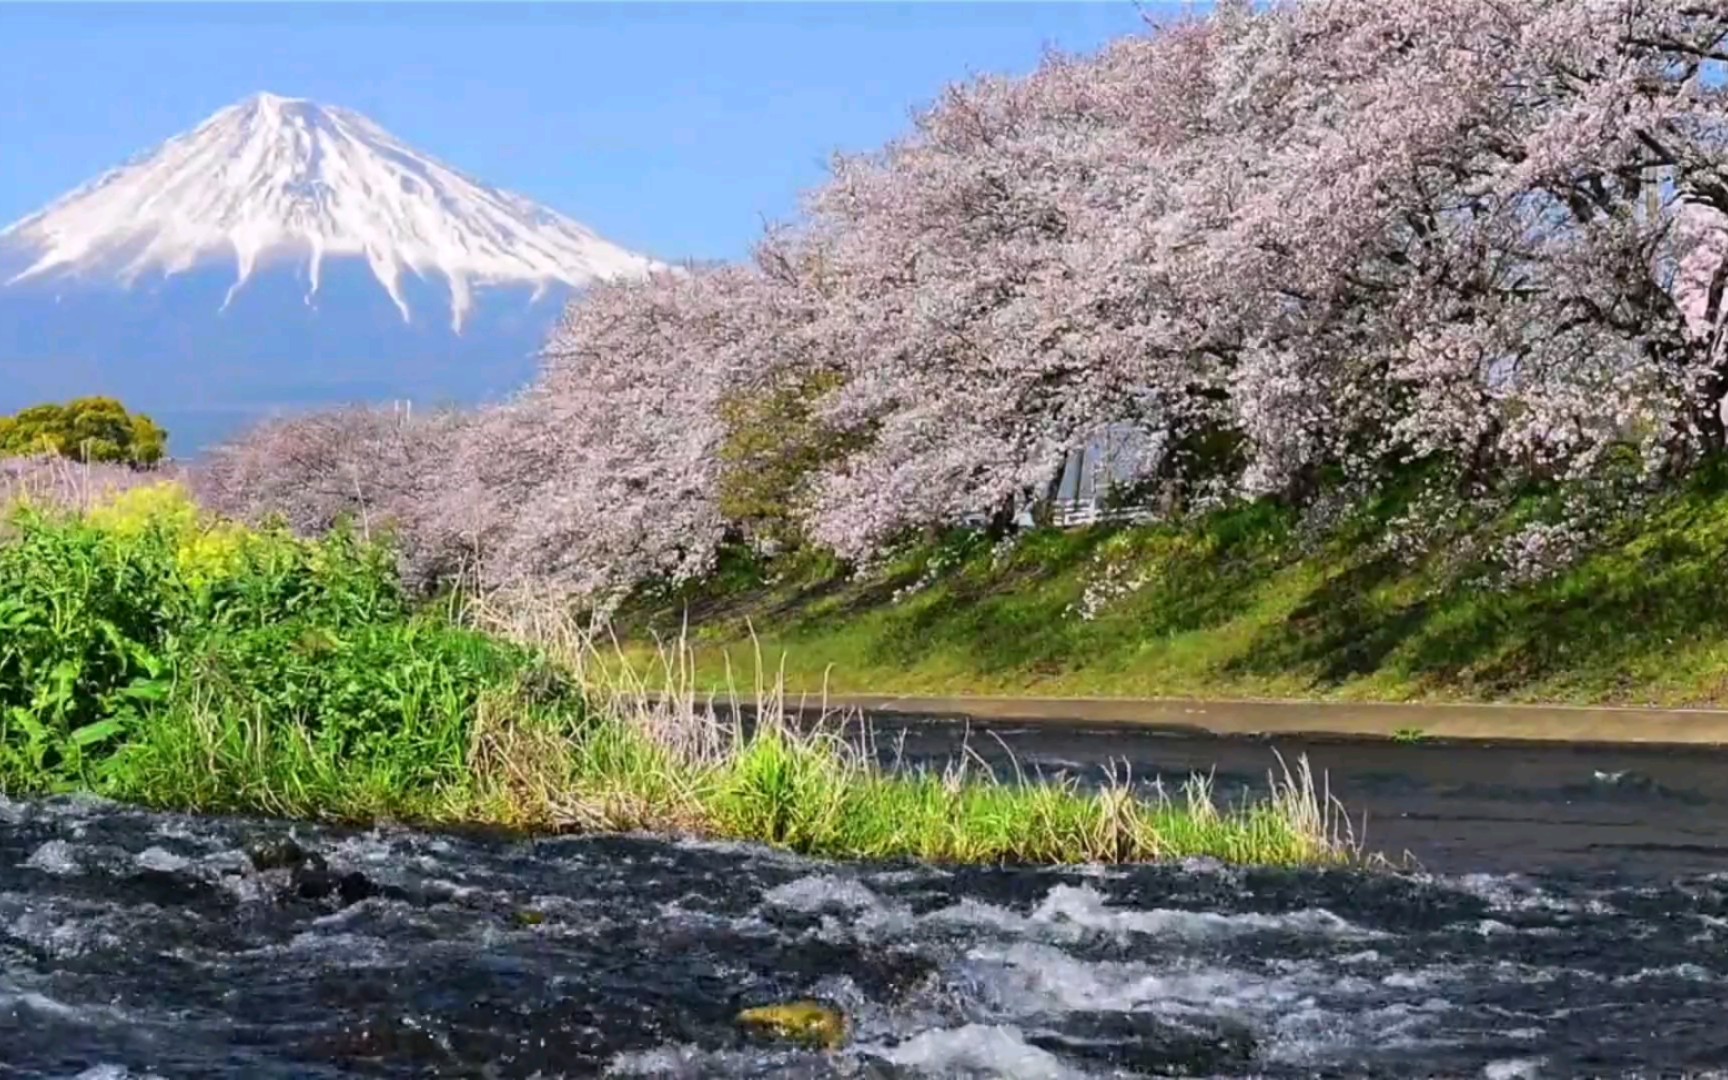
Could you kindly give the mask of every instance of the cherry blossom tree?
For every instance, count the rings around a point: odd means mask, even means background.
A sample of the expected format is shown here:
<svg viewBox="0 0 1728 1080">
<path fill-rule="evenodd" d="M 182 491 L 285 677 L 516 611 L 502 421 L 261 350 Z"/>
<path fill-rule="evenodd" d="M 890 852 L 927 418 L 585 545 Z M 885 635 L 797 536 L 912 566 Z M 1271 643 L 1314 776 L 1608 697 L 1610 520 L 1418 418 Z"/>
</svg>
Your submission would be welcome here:
<svg viewBox="0 0 1728 1080">
<path fill-rule="evenodd" d="M 1694 0 L 1289 0 L 1263 8 L 1237 0 L 1081 57 L 1052 54 L 1027 78 L 986 77 L 951 87 L 880 153 L 839 157 L 798 221 L 768 234 L 751 262 L 598 287 L 574 304 L 548 344 L 542 376 L 517 399 L 437 431 L 434 459 L 387 428 L 358 442 L 408 479 L 389 486 L 428 574 L 470 564 L 493 586 L 551 584 L 576 594 L 615 591 L 648 577 L 700 575 L 726 541 L 802 535 L 853 558 L 874 553 L 909 528 L 985 520 L 1001 527 L 1049 502 L 1068 456 L 1109 430 L 1146 449 L 1133 478 L 1174 507 L 1199 490 L 1304 503 L 1337 477 L 1372 486 L 1418 463 L 1451 472 L 1462 489 L 1595 475 L 1630 450 L 1652 476 L 1671 475 L 1726 447 L 1722 400 L 1728 393 L 1728 7 Z M 250 456 L 218 458 L 214 484 L 239 506 L 287 503 L 309 522 L 344 504 L 343 462 L 314 426 L 265 434 Z M 256 461 L 287 461 L 278 479 Z"/>
<path fill-rule="evenodd" d="M 219 512 L 250 521 L 278 515 L 291 528 L 309 536 L 325 532 L 346 518 L 362 530 L 397 528 L 416 534 L 427 507 L 446 482 L 445 464 L 472 418 L 453 409 L 417 413 L 405 406 L 346 407 L 269 420 L 210 452 L 189 475 L 189 484 L 201 502 Z"/>
<path fill-rule="evenodd" d="M 724 481 L 730 469 L 755 465 L 727 454 L 732 404 L 768 392 L 781 381 L 777 372 L 811 370 L 798 349 L 798 334 L 808 319 L 805 296 L 772 242 L 764 244 L 760 265 L 660 274 L 646 281 L 598 286 L 571 307 L 546 346 L 542 374 L 516 401 L 480 413 L 451 461 L 436 515 L 442 535 L 430 546 L 465 553 L 489 587 L 555 588 L 574 594 L 607 595 L 649 577 L 686 578 L 707 570 L 721 541 L 737 534 L 737 524 L 720 513 Z"/>
<path fill-rule="evenodd" d="M 1144 257 L 1148 230 L 1167 212 L 1161 148 L 1179 141 L 1186 123 L 1180 97 L 1150 98 L 1176 108 L 1137 110 L 1124 73 L 1144 67 L 1172 85 L 1182 73 L 1145 56 L 1147 42 L 1124 42 L 1098 61 L 1113 77 L 1103 80 L 1089 62 L 1053 55 L 1030 80 L 986 79 L 951 89 L 907 137 L 879 154 L 836 161 L 833 180 L 811 200 L 808 242 L 821 245 L 831 284 L 819 325 L 844 373 L 824 415 L 841 430 L 869 432 L 866 446 L 824 477 L 816 509 L 816 535 L 842 552 L 860 553 L 907 525 L 980 518 L 1004 521 L 1049 495 L 1069 451 L 1123 421 L 1169 427 L 1193 404 L 1207 367 L 1186 314 L 1173 307 L 1163 269 Z M 1205 41 L 1205 26 L 1188 26 L 1156 44 L 1184 64 Z"/>
</svg>

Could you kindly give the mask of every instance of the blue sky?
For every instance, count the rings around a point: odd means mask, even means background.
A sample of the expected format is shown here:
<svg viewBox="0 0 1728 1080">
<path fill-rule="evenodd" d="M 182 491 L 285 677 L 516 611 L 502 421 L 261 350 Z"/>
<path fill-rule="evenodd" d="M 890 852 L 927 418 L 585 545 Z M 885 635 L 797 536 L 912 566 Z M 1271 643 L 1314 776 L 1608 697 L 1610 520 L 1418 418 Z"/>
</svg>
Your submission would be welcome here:
<svg viewBox="0 0 1728 1080">
<path fill-rule="evenodd" d="M 1058 3 L 461 4 L 181 5 L 0 4 L 0 223 L 9 223 L 76 185 L 250 93 L 265 90 L 358 109 L 418 147 L 491 184 L 521 192 L 582 221 L 619 243 L 664 258 L 740 258 L 764 222 L 792 216 L 799 193 L 819 182 L 831 151 L 871 149 L 906 128 L 909 111 L 968 73 L 1030 71 L 1047 45 L 1083 52 L 1173 13 L 1175 4 L 1098 0 Z"/>
</svg>

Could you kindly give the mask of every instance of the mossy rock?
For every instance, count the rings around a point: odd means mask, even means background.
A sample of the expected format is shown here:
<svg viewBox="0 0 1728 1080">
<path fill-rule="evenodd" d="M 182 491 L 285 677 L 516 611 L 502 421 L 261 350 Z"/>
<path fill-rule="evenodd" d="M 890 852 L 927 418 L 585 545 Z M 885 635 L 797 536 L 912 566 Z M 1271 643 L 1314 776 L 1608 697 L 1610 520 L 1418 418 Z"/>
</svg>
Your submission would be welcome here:
<svg viewBox="0 0 1728 1080">
<path fill-rule="evenodd" d="M 803 1000 L 746 1009 L 740 1012 L 736 1019 L 741 1026 L 757 1034 L 814 1048 L 837 1049 L 845 1044 L 847 1037 L 846 1018 L 840 1010 L 817 1001 Z"/>
</svg>

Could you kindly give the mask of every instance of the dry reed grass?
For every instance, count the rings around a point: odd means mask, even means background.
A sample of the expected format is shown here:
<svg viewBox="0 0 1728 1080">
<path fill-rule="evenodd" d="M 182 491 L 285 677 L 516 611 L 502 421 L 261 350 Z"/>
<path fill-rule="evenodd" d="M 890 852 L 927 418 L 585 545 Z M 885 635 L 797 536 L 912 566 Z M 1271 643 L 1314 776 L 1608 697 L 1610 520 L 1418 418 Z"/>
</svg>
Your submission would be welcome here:
<svg viewBox="0 0 1728 1080">
<path fill-rule="evenodd" d="M 579 624 L 554 604 L 492 597 L 467 600 L 460 615 L 471 626 L 543 649 L 578 680 L 590 705 L 589 727 L 571 733 L 513 730 L 490 721 L 477 726 L 475 767 L 520 809 L 575 829 L 631 828 L 772 842 L 817 854 L 872 857 L 911 856 L 942 861 L 1133 862 L 1208 853 L 1232 861 L 1304 864 L 1361 861 L 1362 850 L 1349 816 L 1304 755 L 1292 764 L 1277 754 L 1265 797 L 1222 807 L 1210 776 L 1192 776 L 1173 794 L 1162 786 L 1136 787 L 1125 761 L 1092 787 L 1073 776 L 1028 776 L 1004 743 L 1010 776 L 1002 777 L 967 740 L 958 755 L 939 768 L 907 766 L 900 749 L 882 754 L 867 716 L 828 708 L 826 701 L 789 703 L 780 674 L 757 659 L 749 694 L 738 693 L 736 673 L 727 669 L 724 693 L 704 693 L 687 637 L 660 642 L 647 666 L 633 661 L 609 634 Z"/>
</svg>

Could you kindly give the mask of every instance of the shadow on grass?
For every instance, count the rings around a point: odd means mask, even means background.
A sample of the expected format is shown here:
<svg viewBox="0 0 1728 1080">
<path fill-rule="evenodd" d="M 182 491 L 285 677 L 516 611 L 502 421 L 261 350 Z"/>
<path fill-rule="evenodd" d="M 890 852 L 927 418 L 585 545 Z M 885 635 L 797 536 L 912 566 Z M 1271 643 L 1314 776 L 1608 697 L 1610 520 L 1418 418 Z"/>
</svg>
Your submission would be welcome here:
<svg viewBox="0 0 1728 1080">
<path fill-rule="evenodd" d="M 1432 602 L 1423 598 L 1397 605 L 1376 594 L 1384 587 L 1399 580 L 1407 572 L 1390 556 L 1370 560 L 1334 575 L 1309 593 L 1285 619 L 1259 632 L 1243 652 L 1224 664 L 1224 671 L 1231 676 L 1274 676 L 1310 672 L 1316 682 L 1328 689 L 1378 671 L 1390 655 L 1421 630 L 1432 611 Z"/>
<path fill-rule="evenodd" d="M 1646 682 L 1653 668 L 1672 668 L 1676 654 L 1692 646 L 1723 641 L 1728 635 L 1728 603 L 1721 571 L 1728 549 L 1695 544 L 1678 537 L 1664 537 L 1658 546 L 1670 550 L 1653 563 L 1623 550 L 1605 552 L 1557 580 L 1531 588 L 1457 598 L 1443 609 L 1413 646 L 1404 664 L 1414 676 L 1463 683 L 1482 692 L 1511 695 L 1532 684 L 1562 680 L 1609 696 Z"/>
<path fill-rule="evenodd" d="M 1290 560 L 1282 530 L 1251 527 L 1233 534 L 1215 527 L 1202 534 L 1142 529 L 1048 530 L 1028 535 L 1013 562 L 999 571 L 975 566 L 942 582 L 930 595 L 886 612 L 866 660 L 882 666 L 913 666 L 934 653 L 952 657 L 964 668 L 988 675 L 1018 672 L 1033 677 L 1128 664 L 1146 640 L 1216 627 L 1234 620 Z M 1097 619 L 1082 618 L 1077 611 L 1099 571 L 1097 559 L 1113 541 L 1119 548 L 1112 556 L 1121 579 L 1141 580 L 1131 599 L 1112 606 Z"/>
<path fill-rule="evenodd" d="M 1113 530 L 1091 529 L 1064 533 L 1053 530 L 1028 533 L 1006 566 L 995 568 L 988 550 L 973 555 L 964 565 L 937 579 L 928 589 L 896 605 L 878 589 L 871 589 L 870 605 L 853 610 L 879 612 L 877 631 L 864 659 L 875 666 L 913 666 L 935 653 L 959 656 L 969 668 L 991 675 L 1022 668 L 1041 672 L 1068 666 L 1075 644 L 1064 626 L 1063 614 L 1075 596 L 1072 584 L 1081 568 L 1110 536 Z"/>
<path fill-rule="evenodd" d="M 1463 523 L 1468 535 L 1440 545 L 1431 562 L 1414 568 L 1375 552 L 1391 511 L 1370 506 L 1316 554 L 1297 544 L 1288 515 L 1261 507 L 1226 512 L 1186 525 L 1031 531 L 1005 552 L 978 538 L 955 537 L 911 551 L 873 575 L 849 577 L 833 566 L 796 567 L 770 583 L 738 573 L 691 606 L 691 624 L 714 642 L 743 643 L 745 620 L 776 644 L 890 690 L 901 672 L 1009 689 L 1054 677 L 1103 693 L 1172 687 L 1225 694 L 1271 685 L 1325 695 L 1356 686 L 1378 695 L 1626 701 L 1656 693 L 1668 700 L 1715 701 L 1728 694 L 1728 670 L 1711 667 L 1728 648 L 1728 482 L 1702 481 L 1667 496 L 1642 517 L 1622 521 L 1605 547 L 1557 576 L 1532 584 L 1500 584 L 1466 553 L 1476 547 L 1491 551 L 1524 517 Z M 667 609 L 662 622 L 675 631 L 681 612 Z"/>
<path fill-rule="evenodd" d="M 1563 689 L 1570 695 L 1605 701 L 1649 685 L 1657 672 L 1683 679 L 1709 674 L 1679 671 L 1674 657 L 1686 649 L 1728 641 L 1728 588 L 1721 568 L 1728 565 L 1728 499 L 1704 490 L 1680 496 L 1642 521 L 1625 523 L 1617 540 L 1559 575 L 1531 584 L 1472 584 L 1480 565 L 1424 595 L 1416 573 L 1384 558 L 1346 569 L 1312 591 L 1287 618 L 1263 630 L 1226 668 L 1231 675 L 1304 673 L 1324 692 L 1372 675 L 1403 683 L 1412 691 L 1451 691 L 1486 697 L 1514 697 L 1529 691 Z M 1698 691 L 1713 696 L 1722 688 L 1714 684 Z"/>
</svg>

